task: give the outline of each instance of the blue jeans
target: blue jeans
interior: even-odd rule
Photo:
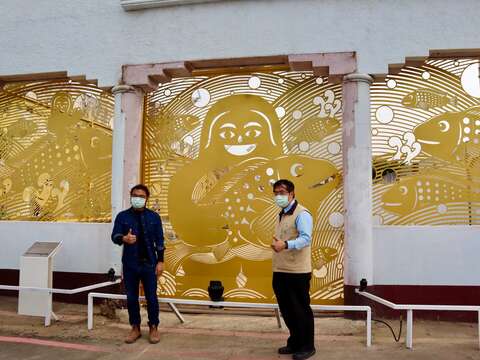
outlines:
[[[157,277],[155,273],[155,266],[148,263],[140,262],[137,267],[131,267],[123,266],[123,272],[124,282],[127,298],[127,305],[129,316],[129,321],[131,325],[140,325],[141,321],[139,299],[139,285],[141,280],[143,286],[147,303],[148,321],[149,326],[158,326],[159,322],[159,305],[157,297]]]

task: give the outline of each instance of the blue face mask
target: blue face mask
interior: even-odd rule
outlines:
[[[276,195],[274,198],[276,205],[282,208],[288,207],[289,203],[288,195]]]
[[[140,209],[144,207],[145,207],[146,201],[146,199],[141,197],[131,197],[131,203],[132,207],[136,209]]]

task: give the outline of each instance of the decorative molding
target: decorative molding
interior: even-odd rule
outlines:
[[[347,81],[354,82],[366,82],[364,83],[372,84],[374,80],[374,78],[368,74],[358,73],[351,73],[345,76],[344,77],[344,81],[349,82]]]
[[[226,1],[224,0],[120,0],[122,8],[126,11],[131,11],[162,7],[177,6],[193,4],[206,3],[213,2]]]
[[[290,71],[313,71],[316,76],[328,76],[330,81],[339,83],[345,75],[356,71],[356,56],[354,52],[340,52],[338,53],[302,54],[288,55],[279,55],[251,57],[186,61],[165,63],[134,65],[123,65],[122,70],[122,83],[142,88],[146,92],[155,90],[159,83],[169,82],[172,78],[214,74],[224,72],[247,73],[277,70]]]
[[[120,84],[115,86],[111,89],[112,94],[115,95],[118,93],[124,93],[131,92],[135,92],[135,88],[133,86],[129,85]]]
[[[56,71],[54,72],[32,73],[21,74],[5,75],[0,75],[0,84],[3,84],[11,82],[25,82],[48,81],[65,81],[70,80],[76,82],[90,84],[98,86],[98,79],[89,79],[84,75],[70,75],[65,71]]]
[[[388,64],[388,72],[386,73],[372,74],[376,82],[377,81],[384,81],[388,75],[394,75],[399,74],[401,70],[405,67],[409,66],[418,67],[423,65],[426,60],[431,59],[446,59],[444,58],[458,59],[467,58],[480,59],[480,48],[473,48],[471,49],[436,49],[430,50],[428,56],[411,56],[405,57],[404,63],[396,63]]]

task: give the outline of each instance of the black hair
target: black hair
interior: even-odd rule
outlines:
[[[134,190],[141,190],[145,192],[148,199],[149,195],[150,197],[150,192],[147,186],[143,184],[138,184],[134,186],[133,186],[130,191],[130,195],[132,196]]]
[[[293,182],[289,181],[291,180],[284,179],[280,179],[273,184],[273,189],[274,189],[283,185],[287,190],[289,193],[294,192],[295,187]]]

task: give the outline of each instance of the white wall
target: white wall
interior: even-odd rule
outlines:
[[[61,223],[0,221],[0,269],[19,269],[20,257],[35,241],[63,241],[62,247],[54,258],[54,271],[97,273],[105,273],[109,270],[112,248],[118,246],[113,244],[110,239],[112,225],[110,223],[96,224],[74,223]]]
[[[114,85],[119,80],[121,64],[160,62],[196,59],[316,52],[357,51],[360,72],[385,73],[389,63],[403,62],[404,57],[428,55],[428,49],[449,48],[478,48],[478,15],[480,11],[480,1],[474,0],[249,0],[227,1],[125,12],[120,5],[120,0],[21,0],[23,1],[0,1],[0,13],[2,17],[0,24],[0,75],[65,70],[74,75],[85,74],[90,78],[99,78],[102,85]]]
[[[480,286],[480,226],[383,226],[374,227],[373,257],[374,261],[374,284],[381,285],[473,285]]]

